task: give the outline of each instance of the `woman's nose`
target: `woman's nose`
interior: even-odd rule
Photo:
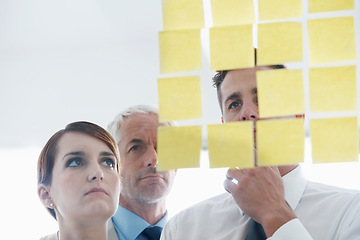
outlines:
[[[100,166],[98,165],[96,166],[94,166],[91,170],[89,174],[88,180],[91,182],[92,181],[99,180],[103,180],[104,176],[104,174]]]

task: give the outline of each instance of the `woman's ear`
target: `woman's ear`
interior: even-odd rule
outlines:
[[[50,195],[49,188],[50,187],[43,185],[45,184],[39,184],[38,187],[38,191],[37,189],[38,195],[39,197],[44,206],[47,208],[53,209],[54,208],[54,204]]]

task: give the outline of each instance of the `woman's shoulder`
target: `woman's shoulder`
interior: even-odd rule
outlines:
[[[48,235],[41,238],[40,240],[57,240],[57,233],[53,233],[53,234]]]

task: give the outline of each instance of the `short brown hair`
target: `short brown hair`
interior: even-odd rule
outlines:
[[[53,135],[48,141],[42,150],[38,159],[37,168],[38,184],[51,185],[52,177],[52,173],[57,153],[57,145],[62,136],[67,133],[72,132],[84,133],[97,139],[106,144],[110,149],[117,159],[116,163],[116,167],[118,174],[120,171],[120,157],[118,148],[116,143],[114,139],[106,130],[99,126],[95,124],[88,122],[83,121],[79,122],[74,122],[67,125],[64,129],[60,130]],[[56,215],[53,209],[48,208],[48,210],[52,216],[56,219]]]

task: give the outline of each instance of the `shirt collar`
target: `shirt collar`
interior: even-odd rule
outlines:
[[[295,169],[283,176],[283,180],[285,193],[285,198],[288,204],[291,208],[294,211],[299,203],[302,196],[304,192],[308,182],[303,176],[301,167],[299,164]]]
[[[151,225],[139,216],[120,205],[119,205],[118,209],[114,216],[112,217],[114,225],[114,227],[116,230],[119,235],[119,232],[123,235],[125,239],[134,239],[146,228]],[[166,212],[163,218],[157,223],[153,226],[158,226],[164,228],[168,218],[168,212]]]

